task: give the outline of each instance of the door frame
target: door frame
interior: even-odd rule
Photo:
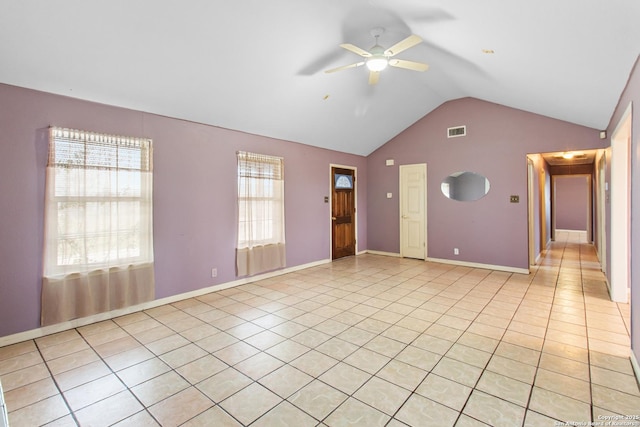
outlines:
[[[534,162],[530,155],[527,155],[527,168],[528,190],[528,241],[529,263],[530,267],[536,264],[535,237],[535,216],[534,179],[536,170]]]
[[[611,243],[610,248],[610,276],[611,282],[609,286],[611,301],[627,303],[630,282],[630,173],[631,130],[632,122],[632,106],[630,102],[619,121],[612,135],[611,142],[611,176],[610,195],[611,199],[610,216]]]
[[[400,257],[404,257],[403,250],[403,223],[402,212],[404,197],[406,197],[403,190],[402,173],[402,168],[411,166],[413,167],[418,166],[422,168],[423,175],[424,191],[425,189],[423,206],[424,212],[423,222],[424,230],[424,260],[428,259],[428,244],[427,213],[427,204],[428,206],[427,197],[428,193],[427,184],[427,163],[420,163],[418,164],[408,164],[399,166],[399,199],[398,207],[400,227],[399,232],[400,230],[399,243]]]
[[[539,238],[540,242],[540,253],[537,260],[538,262],[543,252],[547,250],[550,239],[550,234],[547,225],[547,207],[550,201],[547,197],[547,179],[548,175],[544,167],[540,167],[537,174],[539,182],[539,220],[540,234]],[[549,178],[549,188],[551,184]],[[550,225],[550,218],[549,220],[549,227]]]
[[[332,219],[333,205],[332,197],[333,181],[333,176],[332,172],[333,168],[339,168],[353,170],[354,176],[354,203],[355,213],[354,217],[355,241],[355,255],[359,255],[358,246],[358,204],[358,188],[357,167],[331,163],[329,166],[329,191],[328,204],[329,202],[328,219],[329,245],[329,253],[328,260],[333,260],[333,223]]]
[[[607,238],[606,223],[606,205],[607,195],[606,172],[607,167],[606,162],[607,150],[599,150],[595,168],[596,174],[595,180],[596,184],[596,232],[597,252],[601,266],[601,270],[606,274],[607,270],[607,246],[606,242]]]

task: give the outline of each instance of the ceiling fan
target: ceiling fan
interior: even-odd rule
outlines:
[[[354,68],[366,65],[369,70],[369,84],[374,85],[378,83],[380,72],[388,66],[407,69],[415,71],[425,71],[430,67],[424,63],[392,58],[396,55],[422,42],[422,39],[416,35],[411,35],[392,46],[386,49],[378,44],[378,39],[384,32],[384,28],[379,27],[371,30],[371,34],[376,40],[375,45],[367,51],[350,43],[340,44],[341,47],[354,53],[366,59],[365,60],[352,64],[326,70],[325,73],[331,73],[351,68]]]

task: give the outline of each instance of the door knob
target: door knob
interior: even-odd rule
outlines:
[[[334,216],[332,216],[331,219],[335,221],[337,218]]]
[[[406,215],[402,215],[402,219],[406,219],[409,217]]]

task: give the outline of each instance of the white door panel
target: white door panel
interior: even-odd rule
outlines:
[[[410,258],[425,259],[426,255],[426,164],[419,164],[415,165],[400,165],[400,244],[401,256]]]

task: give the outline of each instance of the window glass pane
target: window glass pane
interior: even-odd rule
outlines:
[[[337,174],[335,176],[335,188],[338,189],[353,189],[353,177],[349,175]]]
[[[95,266],[100,268],[153,260],[151,224],[152,194],[150,141],[146,140],[88,133],[54,128],[51,133],[49,164],[53,181],[49,191],[51,214],[55,216],[55,230],[47,230],[54,240],[55,245],[46,250],[55,250],[55,257],[46,257],[55,261],[57,266]],[[46,271],[55,271],[55,266],[48,266]]]
[[[274,157],[250,153],[238,153],[238,247],[250,247],[269,244],[284,243],[284,221],[282,213],[284,208],[282,193],[283,184],[282,159]]]

